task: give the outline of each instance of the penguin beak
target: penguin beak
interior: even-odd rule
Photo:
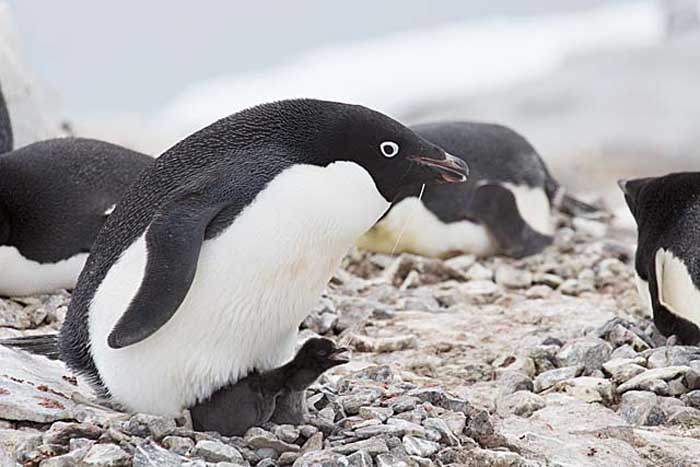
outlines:
[[[469,169],[467,164],[461,159],[444,152],[445,159],[438,159],[426,157],[414,157],[413,160],[418,164],[428,168],[439,176],[439,179],[448,183],[461,183],[466,181],[469,174]]]
[[[349,356],[346,354],[350,351],[344,347],[340,347],[333,350],[329,356],[328,359],[333,362],[337,364],[344,364],[350,362]]]

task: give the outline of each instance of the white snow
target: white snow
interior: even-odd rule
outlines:
[[[578,12],[524,17],[508,17],[453,24],[428,30],[408,31],[365,42],[327,46],[310,52],[275,68],[248,74],[225,76],[192,86],[175,99],[153,120],[160,130],[166,130],[171,143],[224,116],[258,103],[285,98],[311,97],[363,104],[400,118],[423,105],[484,93],[549,73],[561,66],[569,56],[594,50],[645,46],[658,43],[663,36],[664,19],[660,6],[655,1],[641,1],[631,3],[615,4]]]

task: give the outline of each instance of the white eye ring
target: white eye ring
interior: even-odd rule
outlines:
[[[392,158],[399,154],[399,146],[397,143],[390,141],[385,141],[380,144],[380,150],[384,156],[388,158]]]

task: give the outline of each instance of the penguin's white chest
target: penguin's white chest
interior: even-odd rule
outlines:
[[[9,246],[0,246],[0,295],[7,296],[22,296],[49,292],[61,289],[70,289],[74,287],[87,258],[87,253],[81,253],[55,263],[40,263],[24,257],[17,248]]]
[[[253,368],[266,369],[278,366],[292,357],[298,325],[309,312],[350,246],[389,206],[377,190],[370,175],[361,166],[348,162],[337,162],[325,168],[297,164],[278,175],[235,220],[224,232],[203,244],[195,277],[185,299],[172,318],[152,336],[134,345],[121,349],[110,349],[106,338],[137,291],[144,274],[147,251],[143,236],[128,248],[98,288],[90,308],[89,324],[92,355],[103,381],[114,398],[132,410],[161,414],[174,414],[211,394],[216,389],[243,376]]]

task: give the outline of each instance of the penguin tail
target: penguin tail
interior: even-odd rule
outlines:
[[[58,334],[47,334],[49,335],[25,336],[21,337],[4,339],[0,340],[0,345],[7,347],[24,351],[37,355],[41,355],[53,360],[61,360],[58,344]]]

